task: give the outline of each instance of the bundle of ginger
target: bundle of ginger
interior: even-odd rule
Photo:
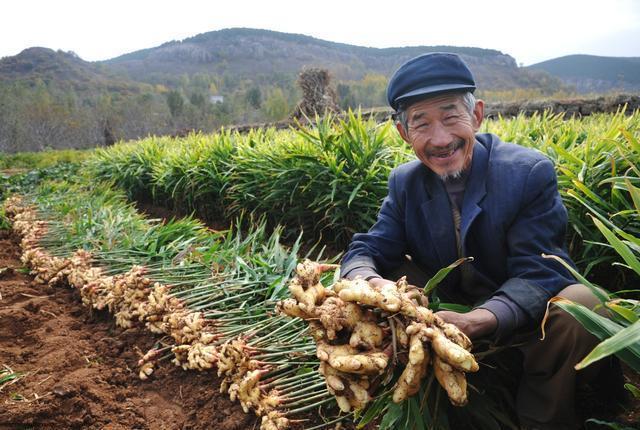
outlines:
[[[343,278],[327,289],[320,281],[320,274],[337,266],[305,261],[297,265],[296,276],[290,281],[289,289],[293,297],[277,303],[276,312],[307,320],[310,334],[316,342],[317,356],[321,362],[319,372],[324,376],[328,391],[334,395],[341,410],[346,411],[363,409],[371,399],[372,392],[380,385],[384,385],[397,367],[404,366],[395,386],[393,400],[398,403],[417,393],[422,382],[432,369],[438,381],[446,391],[452,404],[461,406],[467,403],[467,389],[465,373],[478,371],[478,365],[470,352],[472,344],[465,334],[456,327],[443,321],[427,307],[427,300],[420,290],[409,285],[403,277],[397,283],[378,288],[363,279],[347,280]]]

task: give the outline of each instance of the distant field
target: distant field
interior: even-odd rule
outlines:
[[[24,152],[13,154],[8,154],[0,153],[0,170],[12,172],[18,171],[21,169],[33,169],[50,167],[60,163],[78,163],[86,160],[92,154],[93,150],[48,150],[39,152]]]

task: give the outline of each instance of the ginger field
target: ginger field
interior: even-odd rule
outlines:
[[[375,291],[365,283],[340,281],[336,263],[353,233],[369,228],[385,195],[387,177],[393,167],[414,157],[389,123],[376,124],[352,114],[343,119],[327,118],[294,130],[257,129],[245,134],[225,132],[179,138],[153,137],[64,158],[62,163],[6,173],[1,179],[0,342],[0,428],[194,428],[283,430],[288,428],[471,429],[519,428],[513,405],[517,367],[507,354],[499,354],[482,341],[473,346],[460,331],[444,323],[433,313],[440,309],[465,309],[437,300],[437,274],[426,292],[398,282],[394,291]],[[568,120],[547,114],[486,122],[483,131],[545,153],[556,165],[560,192],[569,213],[568,247],[581,282],[602,286],[607,292],[600,298],[610,311],[610,321],[593,332],[603,340],[616,337],[602,354],[614,352],[624,362],[624,378],[613,391],[626,394],[627,402],[599,396],[597,386],[580,393],[579,410],[586,429],[608,424],[631,429],[638,423],[640,408],[640,343],[634,336],[637,331],[640,264],[640,113],[621,112]],[[586,326],[596,316],[567,307]],[[21,158],[38,162],[38,154]]]

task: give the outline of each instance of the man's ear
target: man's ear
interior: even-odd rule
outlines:
[[[473,114],[473,121],[474,131],[478,131],[479,130],[484,118],[484,101],[480,99],[477,99],[474,107]]]
[[[397,121],[396,123],[396,127],[403,140],[408,143],[409,143],[408,135],[407,134],[405,129],[400,121]]]

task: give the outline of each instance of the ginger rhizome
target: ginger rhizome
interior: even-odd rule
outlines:
[[[466,335],[453,325],[446,323],[428,308],[428,301],[419,289],[408,284],[404,277],[394,284],[377,287],[363,279],[341,280],[326,288],[320,281],[321,273],[335,267],[305,260],[296,267],[296,276],[289,282],[289,289],[293,297],[277,302],[276,312],[307,320],[310,334],[316,342],[316,355],[321,362],[319,370],[324,377],[328,391],[334,395],[340,409],[345,412],[363,409],[371,399],[375,389],[387,381],[396,368],[403,369],[394,388],[393,401],[399,403],[418,392],[422,382],[432,370],[436,378],[446,391],[452,404],[461,406],[467,403],[467,387],[465,373],[478,371],[478,365],[471,351],[472,344]]]

